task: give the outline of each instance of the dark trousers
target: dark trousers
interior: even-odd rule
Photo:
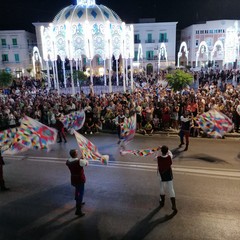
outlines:
[[[81,204],[83,202],[84,190],[84,185],[86,184],[82,183],[76,186],[75,187],[75,196],[76,204]]]
[[[184,140],[184,136],[185,138],[186,144],[189,145],[189,141],[190,131],[185,130],[181,130],[179,135],[180,137],[181,144],[183,144]]]
[[[0,165],[0,187],[4,187],[5,185],[5,183],[3,177],[3,167],[1,163]]]

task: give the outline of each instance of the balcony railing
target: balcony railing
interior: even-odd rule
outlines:
[[[159,43],[164,43],[168,42],[168,39],[159,39]]]
[[[145,43],[155,43],[155,40],[145,40]]]
[[[141,40],[139,39],[135,40],[134,41],[135,44],[140,43],[141,43]]]

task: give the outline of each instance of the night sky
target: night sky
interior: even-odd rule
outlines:
[[[158,0],[109,0],[96,0],[96,4],[102,4],[114,10],[125,23],[137,23],[139,18],[154,18],[160,22],[169,22],[174,21],[178,22],[177,29],[181,29],[192,24],[202,22],[207,20],[230,19],[240,19],[240,0],[164,0],[166,1]],[[7,0],[2,0],[0,6],[0,30],[26,30],[34,33],[34,28],[31,22],[51,22],[55,16],[62,8],[76,3],[76,0]]]

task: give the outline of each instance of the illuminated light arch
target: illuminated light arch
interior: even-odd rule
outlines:
[[[187,50],[187,46],[186,42],[182,42],[179,49],[178,56],[178,61],[177,65],[178,69],[180,66],[179,62],[180,64],[180,59],[182,56],[182,52],[184,52],[186,56],[187,60],[187,64],[188,62],[188,57],[189,51]]]
[[[226,30],[226,34],[224,45],[224,64],[232,63],[237,59],[239,51],[239,47],[238,32],[238,23],[239,22],[235,21],[234,26],[228,27]]]
[[[139,59],[143,59],[143,55],[142,44],[139,44],[138,49],[138,54],[137,59],[139,63]]]
[[[217,45],[218,47],[219,45],[224,53],[224,48],[223,44],[221,40],[217,40],[214,45],[213,48],[212,52],[211,50],[211,55],[210,60],[213,61],[213,58],[214,54],[217,50]]]
[[[33,69],[33,73],[35,77],[35,78],[39,80],[39,73],[43,68],[42,62],[42,58],[40,54],[39,49],[35,46],[34,48],[33,46],[32,59]]]
[[[209,59],[209,51],[206,41],[202,41],[199,46],[198,50],[196,54],[196,68],[198,66],[198,62],[200,51],[203,46],[206,48],[207,62]]]
[[[160,63],[161,65],[161,60],[164,61],[168,62],[168,58],[166,45],[165,43],[161,43],[158,54],[158,69],[159,71],[161,66]]]

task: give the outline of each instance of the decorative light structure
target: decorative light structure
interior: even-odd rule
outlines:
[[[112,67],[112,61],[113,55],[117,63],[121,57],[122,61],[130,59],[131,67],[131,86],[133,89],[132,62],[134,55],[134,33],[133,26],[125,25],[116,13],[112,10],[103,5],[97,5],[94,0],[77,0],[77,4],[68,6],[64,8],[58,13],[49,27],[42,27],[41,31],[41,35],[43,46],[43,57],[45,61],[56,61],[58,55],[63,61],[66,57],[70,60],[71,70],[71,77],[72,79],[72,62],[80,60],[81,63],[83,58],[87,59],[89,63],[91,84],[93,84],[93,79],[92,75],[94,66],[92,64],[94,58],[99,57],[104,61],[104,78],[106,83],[106,66],[109,69],[109,91],[112,91],[111,73]],[[73,79],[71,81],[73,94],[75,93]],[[108,60],[108,67],[106,64],[105,60]],[[117,84],[118,82],[118,75],[117,77]]]

